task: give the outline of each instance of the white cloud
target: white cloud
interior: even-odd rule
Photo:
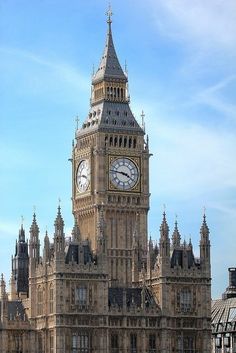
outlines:
[[[158,164],[158,174],[159,182],[162,186],[161,192],[166,195],[182,195],[182,197],[191,197],[200,193],[231,188],[236,188],[236,166],[233,162],[236,149],[235,134],[225,131],[218,131],[211,130],[204,126],[180,121],[177,125],[176,122],[165,120],[162,116],[162,120],[152,124],[150,131],[155,133],[151,133],[151,149],[155,156],[155,161],[152,167],[152,173]]]
[[[187,0],[159,0],[158,2],[154,0],[150,0],[152,4],[153,13],[156,23],[161,31],[166,35],[177,37],[191,41],[191,45],[197,45],[203,47],[223,47],[226,49],[232,50],[236,53],[235,45],[236,37],[236,4],[234,0],[223,1],[221,0],[210,0],[206,1],[202,0],[195,0],[191,1]]]

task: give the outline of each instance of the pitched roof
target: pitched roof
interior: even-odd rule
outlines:
[[[108,28],[106,42],[104,51],[98,69],[93,78],[92,83],[96,83],[105,79],[116,79],[120,80],[124,82],[127,82],[127,78],[119,62],[115,49],[112,36],[111,23],[111,21],[108,21]]]

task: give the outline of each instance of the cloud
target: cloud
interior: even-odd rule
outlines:
[[[222,190],[230,188],[236,188],[236,166],[233,162],[236,148],[235,135],[227,131],[216,131],[199,124],[188,123],[185,121],[174,122],[163,118],[157,122],[152,124],[150,131],[155,131],[150,135],[151,147],[151,151],[157,156],[152,166],[152,175],[155,175],[154,169],[157,169],[156,165],[158,165],[158,174],[159,182],[162,186],[161,193],[169,196],[178,194],[178,197],[192,197],[206,192],[209,193],[218,190]],[[160,191],[157,187],[156,192]]]
[[[228,0],[227,2],[220,0],[210,0],[206,1],[202,0],[195,0],[191,1],[187,0],[159,0],[158,2],[154,0],[150,0],[152,6],[154,19],[160,31],[165,35],[189,41],[194,45],[207,48],[219,48],[219,47],[236,52],[235,44],[236,40],[236,4],[234,0]]]

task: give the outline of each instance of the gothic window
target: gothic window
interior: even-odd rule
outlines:
[[[132,144],[132,140],[133,139],[129,138],[129,148],[131,148]]]
[[[53,332],[50,332],[50,337],[49,341],[50,347],[50,353],[53,353],[54,351],[54,337]]]
[[[120,137],[119,140],[119,147],[123,146],[122,145],[122,137]]]
[[[133,148],[136,148],[136,139],[134,139],[133,142]]]
[[[192,307],[192,294],[190,289],[188,288],[184,288],[180,291],[178,291],[177,296],[177,306],[181,312],[182,312],[186,313],[190,311]]]
[[[114,140],[114,145],[116,148],[117,144],[117,137],[115,137]]]
[[[72,353],[89,353],[90,351],[91,343],[89,338],[90,338],[87,332],[81,332],[72,335]]]
[[[149,337],[149,353],[155,353],[156,351],[156,335],[154,334],[150,334]]]
[[[41,286],[39,286],[37,292],[37,313],[38,315],[42,315],[43,313],[43,290]]]
[[[127,138],[125,136],[124,141],[124,146],[126,149],[127,143]]]
[[[136,353],[137,351],[137,334],[131,334],[130,337],[130,353]]]
[[[181,335],[177,337],[177,353],[195,353],[194,341],[194,337],[185,337],[182,335]]]
[[[78,305],[86,305],[87,303],[87,288],[84,286],[80,286],[82,287],[78,287],[76,288],[75,299],[75,303]]]
[[[119,348],[118,335],[116,334],[111,334],[111,353],[117,353],[119,352]]]
[[[54,298],[54,294],[53,287],[51,284],[49,291],[49,312],[50,314],[53,313],[53,308]]]

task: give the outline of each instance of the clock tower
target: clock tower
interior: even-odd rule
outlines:
[[[111,20],[112,12],[108,11],[108,17],[107,21],[108,27],[105,47],[98,70],[93,76],[89,114],[76,134],[76,142],[73,149],[72,161],[73,171],[73,188],[72,192],[73,212],[79,226],[83,238],[88,238],[94,251],[98,251],[100,233],[105,237],[108,265],[109,277],[112,283],[129,285],[132,281],[132,264],[138,252],[138,260],[137,265],[140,269],[146,257],[147,239],[147,216],[149,208],[149,152],[144,130],[137,122],[130,108],[128,90],[128,79],[119,62],[112,39]],[[100,220],[101,209],[104,219],[102,233]]]

